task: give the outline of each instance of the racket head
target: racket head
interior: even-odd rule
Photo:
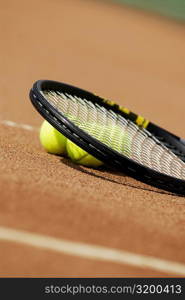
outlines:
[[[125,118],[135,118],[133,112],[131,115],[117,104],[113,102],[100,97],[92,93],[71,85],[59,82],[47,80],[40,80],[35,83],[30,91],[30,98],[32,103],[40,114],[53,126],[60,132],[80,147],[103,162],[118,168],[127,174],[148,184],[173,192],[181,194],[185,194],[185,181],[181,179],[161,173],[155,170],[141,164],[126,156],[119,153],[113,149],[111,149],[105,144],[95,138],[74,124],[69,118],[50,103],[43,93],[46,91],[55,91],[86,99],[91,102],[114,112]]]

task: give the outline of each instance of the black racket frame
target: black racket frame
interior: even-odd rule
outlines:
[[[130,119],[129,115],[119,110],[119,105],[115,104],[114,106],[110,105],[104,101],[104,99],[92,93],[74,86],[56,81],[46,80],[37,80],[30,91],[30,98],[32,103],[38,112],[54,127],[65,136],[80,147],[106,164],[111,165],[122,171],[126,174],[136,179],[153,186],[175,193],[182,195],[185,195],[185,180],[178,179],[158,172],[142,165],[111,149],[107,146],[80,129],[49,103],[41,93],[41,91],[48,90],[53,90],[65,93],[79,97],[83,99],[83,98],[103,106],[108,109],[112,110],[116,113],[120,114],[126,118]],[[163,129],[152,123],[150,123],[147,129],[152,134],[161,140],[162,142],[165,141],[165,145],[175,153],[184,161],[185,155],[185,145],[182,143],[180,138]]]

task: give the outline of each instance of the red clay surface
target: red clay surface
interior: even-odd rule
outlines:
[[[28,3],[22,0],[3,2],[0,14],[1,25],[0,126],[0,226],[37,233],[71,241],[103,246],[177,262],[185,264],[185,198],[172,195],[143,184],[107,167],[95,170],[75,165],[67,159],[47,154],[40,146],[37,131],[30,131],[1,124],[3,120],[11,120],[18,124],[23,123],[39,128],[42,120],[29,102],[28,91],[36,79],[51,79],[73,84],[113,99],[134,111],[141,114],[182,137],[184,133],[185,90],[184,86],[185,72],[185,26],[174,22],[117,5],[112,5],[96,1],[76,0],[61,1],[35,0]],[[81,276],[85,277],[96,276],[172,276],[176,274],[158,272],[154,270],[72,256],[9,242],[0,241],[0,276],[54,276],[64,277]]]

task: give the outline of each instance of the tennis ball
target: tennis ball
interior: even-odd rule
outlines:
[[[78,164],[84,165],[85,166],[94,167],[98,167],[104,164],[102,162],[82,149],[71,141],[69,140],[67,140],[67,145],[66,147],[68,156],[70,157],[72,161]]]
[[[45,150],[50,153],[54,154],[65,155],[67,154],[66,147],[67,138],[58,131],[49,123],[45,120],[42,124],[40,130],[40,141]]]

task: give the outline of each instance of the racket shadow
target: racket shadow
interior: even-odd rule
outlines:
[[[104,173],[113,175],[117,176],[128,177],[127,175],[123,173],[118,171],[112,167],[108,166],[109,165],[104,165],[96,169],[88,167],[84,167],[80,165],[73,163],[70,159],[66,158],[62,157],[64,158],[61,158],[61,162],[72,169],[79,171],[87,175],[95,177],[100,179],[106,181],[116,184],[129,187],[135,189],[140,190],[153,192],[158,194],[162,194],[166,195],[182,197],[181,195],[176,195],[178,194],[168,192],[161,190],[157,190],[150,188],[133,185],[134,184],[120,182],[117,180],[106,177]],[[94,172],[98,172],[97,171],[102,174],[98,174]]]

